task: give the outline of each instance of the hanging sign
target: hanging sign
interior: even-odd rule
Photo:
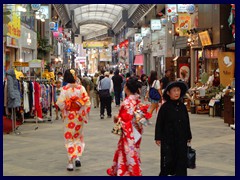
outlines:
[[[224,86],[228,86],[232,81],[234,77],[235,63],[235,53],[233,52],[219,52],[218,61],[219,67],[220,79],[220,83]]]
[[[58,31],[58,23],[56,22],[50,22],[49,25],[50,30],[53,31]]]
[[[188,36],[188,35],[187,31],[191,29],[191,17],[190,15],[186,13],[181,13],[183,14],[179,14],[179,21],[178,19],[179,25],[179,36]]]
[[[171,16],[176,14],[177,12],[177,5],[175,4],[166,4],[165,7],[166,11],[166,15]]]
[[[171,16],[171,21],[173,24],[177,23],[177,19],[178,21],[177,16]]]
[[[42,4],[31,4],[31,6],[32,10],[36,11],[40,9],[41,5]]]
[[[187,13],[191,14],[195,12],[195,5],[193,4],[188,4],[187,9]]]
[[[152,31],[157,30],[161,30],[161,20],[159,19],[151,19],[151,30],[154,30]]]

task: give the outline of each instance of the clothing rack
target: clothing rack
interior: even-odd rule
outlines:
[[[51,113],[51,119],[49,116],[45,118],[44,118],[41,120],[38,119],[37,112],[35,113],[34,118],[26,119],[24,117],[24,111],[23,114],[23,123],[28,122],[35,122],[36,126],[35,126],[34,130],[36,130],[40,127],[38,127],[38,123],[39,121],[41,122],[48,121],[50,120],[52,124],[54,120],[53,119],[53,111],[52,100],[50,103],[50,108],[49,112],[50,111],[49,113]],[[46,79],[36,79],[35,81],[41,84],[44,83],[49,83],[50,81]],[[22,81],[29,82],[33,82],[30,80],[26,80],[22,79]],[[27,78],[30,76],[26,77]]]

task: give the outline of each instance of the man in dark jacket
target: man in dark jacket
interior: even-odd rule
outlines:
[[[120,105],[120,97],[122,89],[122,86],[121,85],[123,81],[122,77],[119,75],[119,71],[118,68],[115,72],[113,77],[112,78],[114,90],[114,94],[115,98],[116,107],[119,107]]]
[[[161,107],[158,113],[156,125],[155,130],[155,136],[156,144],[161,147],[161,169],[160,176],[174,175],[179,176],[187,176],[187,144],[191,142],[192,137],[188,113],[185,105],[181,101],[181,99],[185,94],[188,88],[184,82],[177,81],[171,83],[166,87],[164,92],[163,97],[166,101]]]

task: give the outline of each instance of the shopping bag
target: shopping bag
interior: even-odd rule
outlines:
[[[187,149],[187,168],[192,169],[196,168],[196,150],[192,148],[190,147],[192,146],[188,146]]]
[[[114,134],[119,135],[123,134],[122,133],[122,129],[120,121],[116,122],[118,123],[115,123],[113,128],[111,132]]]

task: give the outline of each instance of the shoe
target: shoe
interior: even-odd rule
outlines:
[[[113,117],[111,116],[111,115],[107,117],[109,118]]]
[[[103,119],[104,119],[104,115],[101,115],[100,118]]]
[[[81,167],[81,163],[79,159],[77,158],[75,161],[75,167]]]
[[[58,115],[55,120],[59,120]]]
[[[73,171],[73,164],[71,164],[69,163],[67,167],[68,172],[69,171]]]

